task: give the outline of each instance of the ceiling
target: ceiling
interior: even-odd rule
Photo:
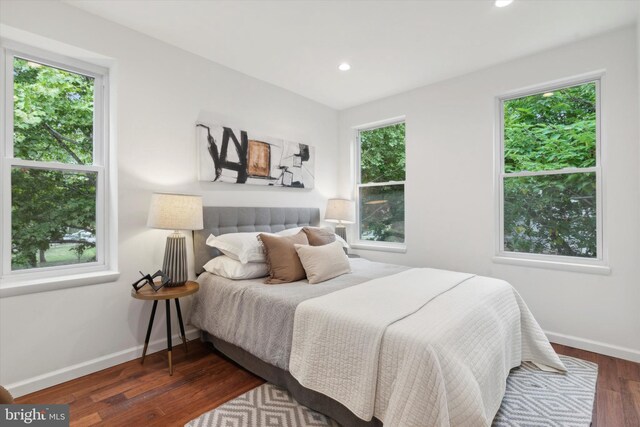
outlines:
[[[289,90],[336,109],[343,109],[482,68],[632,23],[637,19],[639,2],[632,0],[517,0],[507,8],[495,8],[492,0],[363,1],[270,1],[142,0],[64,0],[69,4],[141,32],[256,78]],[[349,62],[353,68],[347,73],[336,69],[341,62]]]

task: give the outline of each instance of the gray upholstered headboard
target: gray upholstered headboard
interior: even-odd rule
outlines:
[[[274,232],[281,231],[285,229],[309,225],[318,226],[320,221],[319,208],[293,208],[271,207],[203,207],[203,218],[204,226],[203,230],[194,231],[194,249],[196,274],[200,274],[203,270],[202,266],[214,257],[221,254],[218,250],[206,245],[206,240],[210,234],[218,235],[236,232],[249,232],[253,231]]]

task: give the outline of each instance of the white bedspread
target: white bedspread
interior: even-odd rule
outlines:
[[[505,281],[434,269],[413,269],[390,276],[374,280],[300,303],[296,309],[289,371],[302,385],[331,397],[344,405],[360,418],[368,420],[375,416],[390,426],[489,426],[501,403],[509,370],[525,360],[560,370],[566,370],[537,323],[515,290]]]

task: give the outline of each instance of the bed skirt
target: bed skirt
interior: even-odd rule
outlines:
[[[287,389],[299,403],[325,415],[330,417],[343,426],[356,427],[382,427],[382,422],[375,417],[370,421],[361,420],[357,417],[343,405],[322,394],[301,386],[293,376],[287,371],[267,363],[241,348],[213,336],[203,330],[201,340],[211,343],[215,349],[247,370],[273,384]]]

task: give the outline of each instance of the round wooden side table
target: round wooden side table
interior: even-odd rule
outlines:
[[[192,281],[187,281],[184,286],[168,287],[164,287],[156,292],[149,286],[145,286],[138,291],[132,290],[130,295],[134,298],[142,300],[153,300],[153,305],[146,335],[141,362],[143,365],[149,341],[158,302],[165,299],[166,315],[167,343],[169,374],[173,375],[172,358],[171,326],[170,300],[174,299],[180,328],[181,336],[186,352],[188,350],[183,321],[179,301],[180,298],[196,293],[199,289],[199,283]]]

